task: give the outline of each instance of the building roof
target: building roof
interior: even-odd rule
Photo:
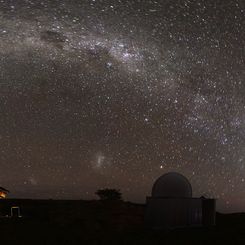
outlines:
[[[180,174],[175,172],[170,172],[163,175],[157,179],[153,186],[152,191],[152,197],[156,197],[160,198],[162,197],[183,198],[191,198],[192,196],[192,188],[190,183],[187,178]]]
[[[0,191],[3,192],[9,193],[10,191],[2,187],[0,187]]]

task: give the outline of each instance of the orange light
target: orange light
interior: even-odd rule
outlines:
[[[6,193],[2,192],[0,192],[0,198],[6,198]]]

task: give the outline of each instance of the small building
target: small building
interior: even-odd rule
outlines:
[[[9,192],[9,191],[2,187],[0,187],[0,199],[6,198],[6,197]]]
[[[161,177],[157,179],[153,186],[152,191],[152,196],[146,198],[146,208],[145,221],[147,226],[151,228],[170,228],[192,226],[208,226],[215,225],[216,205],[215,199],[210,199],[202,197],[198,198],[192,198],[192,188],[190,183],[187,178],[180,174],[175,172],[171,172],[161,176]]]

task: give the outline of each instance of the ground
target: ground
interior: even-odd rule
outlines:
[[[6,245],[10,244],[27,245],[32,244],[39,245],[46,245],[65,244],[69,245],[82,244],[142,244],[172,244],[196,244],[245,244],[245,214],[217,214],[217,225],[213,227],[191,228],[180,229],[164,231],[162,230],[150,230],[144,227],[144,205],[140,205],[123,202],[78,201],[37,201],[25,200],[21,201],[15,200],[14,203],[22,206],[22,218],[16,218],[4,217],[0,219],[1,236],[2,244]],[[3,210],[12,202],[6,201],[0,203]]]

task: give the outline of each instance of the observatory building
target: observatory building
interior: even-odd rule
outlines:
[[[146,214],[145,219],[147,227],[156,228],[169,228],[191,226],[210,226],[215,224],[215,216],[216,212],[215,207],[215,199],[208,199],[203,197],[197,198],[192,198],[192,188],[190,183],[187,178],[182,175],[178,173],[170,172],[159,177],[154,184],[152,190],[152,197],[147,197],[146,204]]]

